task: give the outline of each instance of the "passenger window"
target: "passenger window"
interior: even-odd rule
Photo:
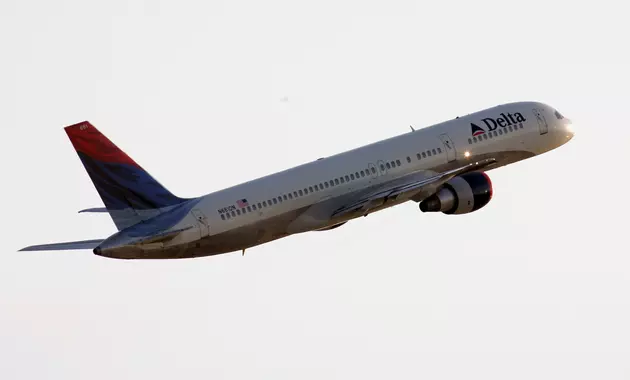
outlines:
[[[298,196],[298,192],[296,191],[294,191],[293,194],[296,199]]]
[[[380,166],[381,167],[381,171],[385,171],[385,167],[382,163]]]
[[[231,217],[229,213],[225,214],[225,215],[227,219],[231,219]]]
[[[523,129],[523,125],[524,124],[520,123],[519,124],[520,129]]]
[[[349,182],[350,180],[348,175],[346,175],[345,178],[346,182]]]
[[[351,180],[355,180],[355,178],[354,174],[351,174],[350,176]]]
[[[252,206],[252,210],[256,211],[257,208],[255,204],[253,205]]]
[[[422,157],[425,158],[426,158],[426,153],[424,152],[422,152]]]
[[[490,132],[488,137],[491,139],[493,138],[493,134]]]
[[[442,152],[441,148],[438,148],[437,150],[440,155]]]
[[[232,217],[236,217],[236,215],[235,211],[231,211],[231,215]]]
[[[330,180],[329,183],[332,188],[334,185],[335,185],[333,180]]]
[[[430,158],[431,154],[431,151],[429,151],[431,150],[427,151],[427,154]]]
[[[288,195],[289,199],[293,199],[293,197],[292,193],[289,193]]]
[[[387,169],[391,169],[390,164],[389,162],[387,163],[386,164]]]
[[[495,131],[497,130],[493,131],[494,137],[495,137],[499,136],[497,135],[497,131]]]
[[[286,194],[284,195],[283,196],[284,201],[287,201],[287,197],[288,198]]]
[[[265,201],[263,201],[263,207],[267,207],[267,202]]]
[[[390,163],[392,168],[395,168],[396,166],[394,161],[393,161]]]
[[[313,187],[311,187],[313,186],[309,187],[309,192],[312,193],[313,191]]]
[[[339,185],[339,179],[337,178],[333,181],[335,181],[335,185]]]
[[[483,136],[484,140],[487,140],[488,138],[488,137],[485,133]]]
[[[261,209],[262,208],[262,204],[260,203],[258,203],[258,209]]]
[[[220,216],[222,220],[225,220],[225,214],[221,214]]]
[[[326,188],[330,187],[329,186],[328,182],[326,182],[324,183]]]
[[[344,178],[342,177],[340,177],[340,181],[343,185],[344,181]]]
[[[371,170],[372,174],[376,174],[376,169],[373,167]]]
[[[241,215],[241,210],[239,209],[236,211],[237,215]]]
[[[436,155],[437,154],[436,149],[432,149],[433,156],[434,155]]]
[[[503,133],[502,129],[499,129],[499,135],[503,135]]]
[[[411,163],[411,159],[408,155],[407,157],[407,162],[410,163]]]
[[[514,131],[513,130],[513,128],[511,125],[508,127],[510,132]]]
[[[273,204],[277,204],[278,202],[276,198],[273,198]]]
[[[473,142],[476,143],[477,143],[477,138],[475,137],[473,137]]]
[[[299,196],[303,196],[304,195],[302,190],[300,190],[298,191],[299,195]]]
[[[401,166],[401,164],[400,160],[396,160],[396,162],[397,166]]]
[[[472,144],[472,139],[470,138],[468,138],[468,143],[471,144]]]
[[[421,154],[420,153],[416,153],[418,154],[416,155],[418,160],[422,159],[421,158]]]

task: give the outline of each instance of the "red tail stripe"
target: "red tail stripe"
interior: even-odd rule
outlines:
[[[106,137],[99,132],[90,122],[85,121],[80,123],[69,126],[65,128],[67,134],[75,149],[98,161],[110,163],[117,163],[131,165],[140,168],[138,164],[125,153],[121,150]]]

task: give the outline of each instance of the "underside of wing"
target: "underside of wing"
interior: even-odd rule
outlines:
[[[93,240],[75,241],[69,242],[55,243],[38,245],[34,245],[30,246],[20,249],[20,251],[42,251],[65,250],[72,250],[93,249],[99,245],[104,239],[95,239]]]
[[[404,196],[419,202],[435,193],[439,187],[443,185],[454,177],[470,172],[486,168],[496,162],[494,158],[489,158],[467,164],[457,168],[440,173],[428,178],[414,173],[383,184],[373,191],[363,195],[336,210],[331,217],[338,217],[361,210],[367,212],[375,205],[381,204],[389,199]]]

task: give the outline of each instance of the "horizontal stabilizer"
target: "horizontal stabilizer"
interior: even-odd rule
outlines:
[[[105,208],[87,208],[89,209],[84,209],[79,211],[79,213],[106,213],[109,211]]]
[[[40,251],[63,250],[72,250],[93,249],[99,245],[104,239],[96,239],[90,240],[68,242],[47,244],[29,246],[24,248],[20,249],[20,251]]]

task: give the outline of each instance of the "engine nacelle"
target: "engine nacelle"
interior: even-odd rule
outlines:
[[[422,212],[442,212],[445,214],[463,214],[475,211],[485,206],[491,200],[493,191],[491,182],[488,176],[482,172],[470,172],[454,178],[449,181],[436,193],[432,195],[420,203],[419,207]]]

